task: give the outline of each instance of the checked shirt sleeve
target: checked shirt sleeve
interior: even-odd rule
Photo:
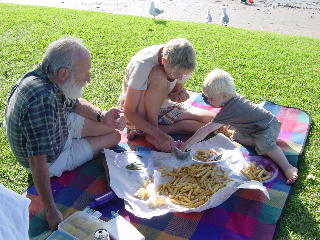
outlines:
[[[68,125],[64,124],[64,130],[61,126],[61,114],[66,114],[62,109],[58,109],[56,99],[52,96],[42,96],[38,98],[34,101],[30,103],[29,108],[24,120],[25,121],[24,128],[25,133],[27,140],[26,146],[28,156],[34,156],[45,155],[49,156],[49,162],[51,155],[51,160],[58,156],[64,145],[67,137],[63,132],[67,132],[67,126]]]

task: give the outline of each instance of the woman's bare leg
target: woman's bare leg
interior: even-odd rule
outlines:
[[[158,117],[160,109],[164,101],[168,95],[167,89],[168,85],[167,79],[163,73],[163,71],[157,68],[152,68],[154,69],[150,72],[148,86],[147,90],[145,91],[144,100],[144,104],[146,116],[148,122],[156,126],[158,126]]]
[[[215,113],[212,112],[204,109],[193,107],[182,113],[178,120],[174,123],[170,125],[159,125],[159,128],[169,134],[174,134],[178,133],[183,134],[191,134],[195,133],[198,129],[206,124],[210,121],[215,117]]]
[[[194,120],[181,120],[169,125],[159,125],[159,128],[163,131],[169,134],[192,134],[196,132],[199,128],[205,125],[204,123]]]

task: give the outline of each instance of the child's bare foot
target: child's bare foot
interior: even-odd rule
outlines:
[[[288,184],[292,184],[297,180],[298,176],[298,170],[295,166],[294,168],[291,164],[291,166],[284,170],[285,175],[287,179],[286,183]]]

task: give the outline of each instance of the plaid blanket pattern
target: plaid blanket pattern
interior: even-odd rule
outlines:
[[[270,195],[268,200],[259,190],[239,190],[226,201],[217,207],[198,213],[171,213],[150,219],[144,219],[138,218],[126,211],[122,200],[118,199],[114,200],[102,209],[97,209],[102,212],[106,220],[110,218],[112,211],[116,211],[130,222],[144,235],[146,240],[183,240],[187,239],[202,240],[210,239],[229,240],[268,240],[273,239],[274,233],[292,186],[286,184],[283,174],[279,171],[277,178],[273,181],[265,184]],[[101,163],[102,157],[87,163],[73,171],[64,173],[60,178],[52,178],[51,183],[55,202],[65,217],[71,215],[74,211],[84,209],[94,197],[110,189],[106,183],[106,176]],[[303,151],[308,134],[311,122],[309,115],[302,110],[278,105],[271,102],[267,101],[262,103],[263,107],[275,114],[282,124],[279,139],[279,144],[284,151],[290,163],[296,166]],[[43,238],[43,233],[49,228],[44,218],[43,207],[33,185],[24,193],[31,199],[30,212],[30,223],[29,236],[36,238]],[[151,147],[141,138],[128,143],[124,132],[121,143],[114,151],[121,151],[137,146]],[[195,106],[213,111],[219,111],[206,104],[201,94],[195,94],[190,98],[189,103]],[[239,147],[245,158],[258,157],[252,148]]]

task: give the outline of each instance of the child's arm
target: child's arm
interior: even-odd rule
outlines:
[[[195,134],[191,137],[184,143],[183,143],[181,147],[180,146],[181,151],[184,151],[188,149],[194,144],[202,140],[210,133],[220,128],[220,127],[224,125],[222,124],[211,122],[209,122],[204,126],[198,129]]]

